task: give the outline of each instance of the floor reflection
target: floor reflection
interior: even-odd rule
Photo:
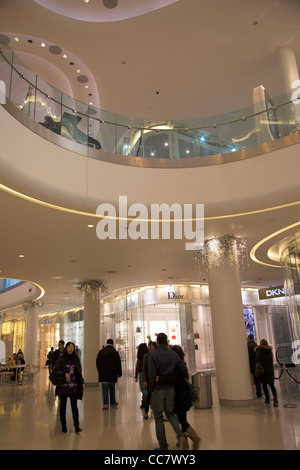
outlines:
[[[73,427],[70,402],[67,407],[67,416],[68,432],[63,434],[60,427],[59,416],[58,399],[55,395],[55,387],[49,382],[47,370],[42,369],[32,384],[22,385],[0,384],[0,412],[1,434],[0,450],[14,449],[53,450],[57,449],[92,450],[102,449],[111,450],[137,450],[142,449],[151,450],[157,447],[154,420],[151,411],[149,420],[144,420],[140,404],[141,395],[137,384],[133,378],[122,377],[115,388],[119,408],[102,411],[101,387],[87,387],[82,401],[78,403],[82,433],[76,434]],[[289,382],[289,397],[287,393],[285,382],[276,381],[279,398],[278,408],[265,404],[263,398],[253,400],[253,405],[246,407],[220,407],[218,403],[216,380],[213,375],[212,379],[213,399],[213,407],[209,409],[191,409],[188,418],[190,423],[197,431],[201,438],[200,450],[258,449],[267,450],[291,450],[300,448],[300,393],[295,382]],[[165,423],[170,450],[176,450],[176,438],[169,424]],[[293,409],[287,408],[288,399],[297,406]]]

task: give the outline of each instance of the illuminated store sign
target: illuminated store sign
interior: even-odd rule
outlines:
[[[273,298],[284,297],[285,295],[285,288],[282,286],[278,286],[273,288],[268,288],[260,289],[259,292],[259,299],[262,300]]]
[[[182,300],[184,297],[183,293],[182,295],[176,293],[172,291],[169,291],[168,294],[168,299],[171,300],[175,299],[180,300]]]

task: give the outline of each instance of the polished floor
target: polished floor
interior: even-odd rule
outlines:
[[[122,377],[117,384],[117,399],[120,406],[116,409],[102,410],[101,391],[99,387],[86,387],[83,401],[79,402],[80,424],[83,430],[79,435],[74,432],[69,401],[68,405],[68,433],[62,434],[58,414],[58,400],[55,396],[53,384],[49,383],[47,369],[43,368],[37,375],[33,384],[16,385],[0,384],[0,450],[153,450],[157,445],[154,420],[150,411],[150,419],[144,420],[140,406],[140,394],[137,383],[131,378]],[[275,409],[272,404],[266,406],[263,398],[253,400],[253,405],[246,407],[230,407],[220,406],[218,402],[216,379],[212,375],[213,407],[209,409],[191,409],[188,416],[190,423],[197,431],[201,438],[200,450],[300,450],[300,392],[296,383],[290,379],[286,382],[283,378],[275,381],[279,397],[279,406]],[[169,423],[165,423],[170,450],[176,450],[176,439]],[[297,405],[293,408],[287,407],[288,404]]]

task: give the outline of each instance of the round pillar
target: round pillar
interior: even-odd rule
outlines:
[[[30,301],[25,304],[26,318],[25,346],[24,356],[25,360],[25,364],[32,366],[38,366],[38,303],[34,301]]]
[[[84,294],[84,347],[83,374],[86,385],[98,385],[98,373],[96,367],[96,358],[100,348],[100,287],[93,284],[85,283]]]
[[[252,403],[253,397],[246,336],[239,272],[239,264],[247,257],[246,240],[232,235],[225,235],[221,237],[206,240],[203,245],[196,253],[196,258],[208,276],[214,346],[218,394],[221,405],[229,405],[233,406],[248,405]]]
[[[277,50],[277,55],[279,62],[282,74],[285,92],[294,91],[291,96],[292,101],[293,99],[293,104],[291,112],[291,118],[295,118],[295,124],[296,126],[300,124],[300,84],[298,68],[295,54],[292,48],[286,47],[282,47]]]
[[[299,83],[294,83],[299,81],[299,75],[298,68],[294,51],[288,47],[282,47],[277,50],[277,54],[282,73],[283,81],[284,81],[285,91],[289,91],[299,86]]]
[[[238,265],[232,265],[229,259],[225,258],[222,269],[218,268],[210,268],[208,272],[209,287],[213,332],[216,368],[217,383],[219,399],[221,405],[240,405],[251,404],[247,402],[253,399],[245,326]]]

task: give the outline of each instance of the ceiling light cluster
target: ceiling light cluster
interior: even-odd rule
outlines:
[[[224,259],[227,257],[232,265],[238,264],[244,267],[248,264],[247,239],[240,237],[235,237],[234,235],[228,234],[229,235],[224,235],[219,238],[213,238],[205,240],[204,244],[197,249],[194,253],[195,258],[198,264],[199,269],[204,275],[210,269],[222,269],[224,265]]]

